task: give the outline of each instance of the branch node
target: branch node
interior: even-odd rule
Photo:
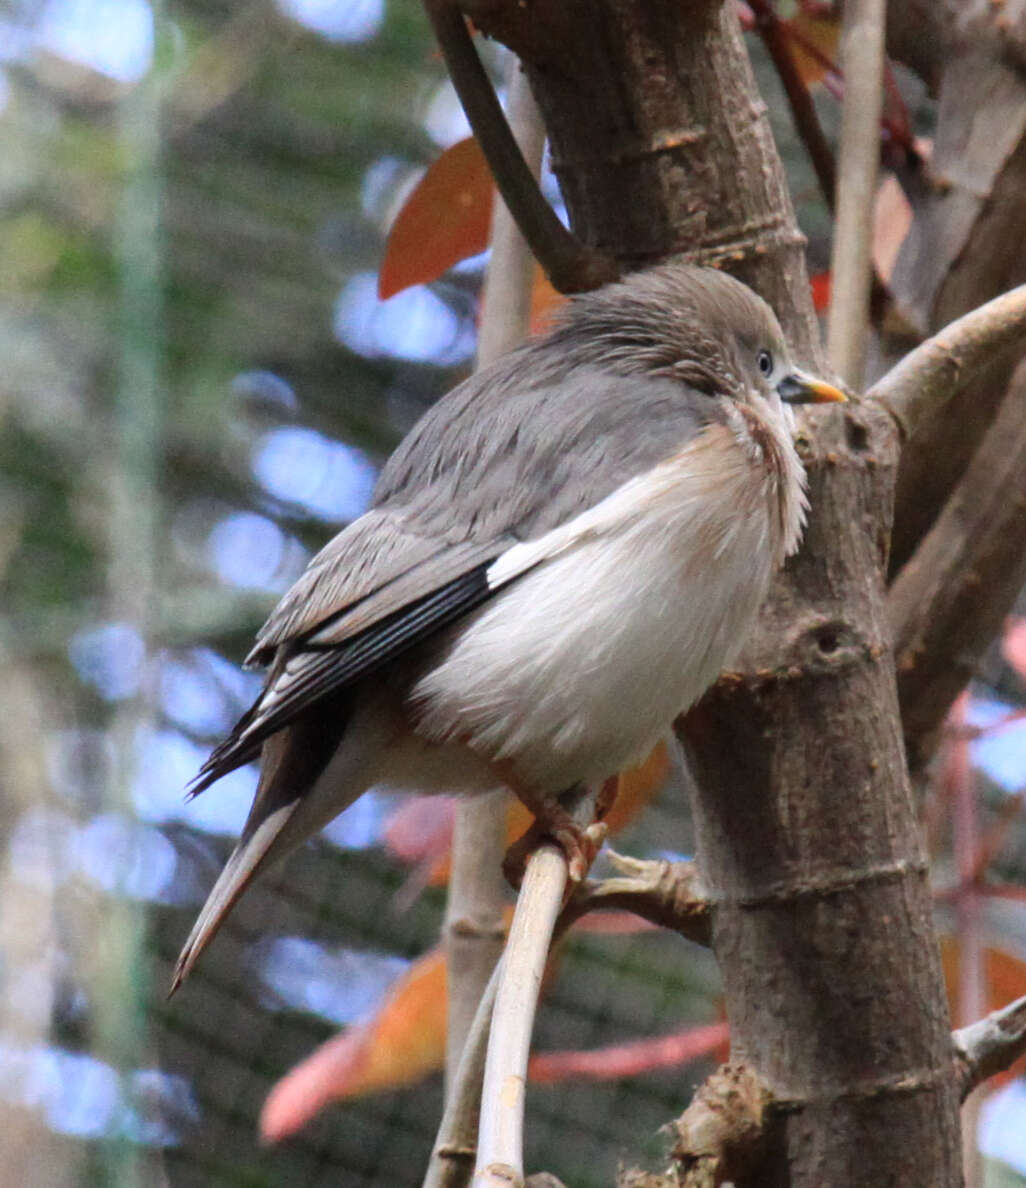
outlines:
[[[744,1064],[727,1064],[722,1066],[705,1081],[684,1113],[671,1127],[676,1135],[672,1155],[680,1167],[680,1188],[716,1188],[726,1182],[746,1179],[760,1157],[763,1143],[765,1113],[772,1100],[772,1093],[754,1071]]]

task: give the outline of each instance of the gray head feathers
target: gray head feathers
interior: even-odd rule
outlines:
[[[596,291],[573,298],[549,337],[550,345],[567,354],[574,363],[604,367],[622,374],[667,374],[703,392],[743,397],[746,388],[762,385],[757,359],[761,348],[769,352],[774,363],[789,359],[783,332],[770,306],[749,288],[726,273],[672,262],[633,275]]]

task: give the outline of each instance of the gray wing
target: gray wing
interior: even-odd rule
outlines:
[[[261,744],[327,696],[377,670],[493,596],[500,587],[488,582],[489,565],[516,542],[542,536],[681,449],[716,415],[716,402],[666,376],[618,376],[605,370],[571,365],[542,343],[530,344],[459,386],[432,408],[399,447],[381,474],[371,510],[332,540],[279,604],[260,633],[250,659],[273,664],[262,695],[212,755],[193,784],[194,794],[258,754]]]
[[[714,400],[665,376],[617,375],[563,361],[543,342],[529,344],[467,380],[434,405],[394,452],[380,475],[370,510],[330,541],[279,603],[260,632],[248,662],[268,663],[279,646],[317,631],[320,644],[336,644],[499,554],[513,543],[537,537],[592,506],[634,476],[670,457],[719,414]]]

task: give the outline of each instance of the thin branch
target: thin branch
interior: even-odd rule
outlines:
[[[529,859],[522,884],[502,970],[489,1041],[482,1096],[478,1156],[474,1179],[475,1185],[500,1185],[505,1188],[523,1181],[523,1118],[528,1055],[537,1001],[552,934],[566,887],[567,867],[565,856],[555,845],[543,844]]]
[[[455,88],[505,202],[554,287],[564,293],[589,290],[618,277],[619,270],[615,262],[581,242],[565,228],[543,196],[522,155],[474,47],[463,16],[452,0],[426,0],[426,8]]]
[[[503,948],[505,933],[504,921],[505,883],[501,870],[509,795],[504,789],[487,795],[462,798],[456,810],[452,848],[452,868],[443,930],[448,972],[446,1060],[446,1088],[454,1083],[464,1043],[482,993]],[[482,299],[476,366],[483,368],[519,343],[528,335],[534,272],[533,256],[502,199],[495,203],[490,236],[491,252]],[[508,54],[509,117],[511,131],[534,178],[539,175],[545,140],[544,128],[525,74],[514,54]]]
[[[481,996],[465,1041],[456,1073],[450,1081],[446,1105],[422,1188],[464,1188],[470,1177],[476,1159],[478,1118],[480,1109],[482,1084],[490,1027],[503,964],[501,959],[493,969],[487,985]]]
[[[956,1060],[959,1066],[961,1096],[963,1101],[975,1087],[990,1077],[1009,1068],[1014,1061],[1026,1053],[1026,995],[1008,1005],[953,1033],[952,1038]]]
[[[527,1068],[532,1029],[542,977],[567,884],[568,874],[566,856],[553,844],[542,844],[528,859],[502,964],[502,972],[493,1014],[483,1086],[475,1185],[506,1188],[523,1183],[523,1121]],[[594,818],[596,795],[588,790],[579,795],[571,810],[575,822],[590,824]]]
[[[828,210],[834,214],[836,193],[836,169],[833,149],[823,130],[810,90],[797,64],[791,42],[800,41],[809,46],[813,45],[777,16],[770,0],[750,0],[755,26],[771,58],[785,92],[797,133],[807,151]],[[892,303],[888,287],[874,267],[872,271],[869,307],[870,320],[875,325],[881,324]],[[835,66],[826,59],[826,68],[836,70]],[[813,46],[819,58],[824,56]]]
[[[907,355],[869,390],[866,397],[880,403],[893,417],[906,440],[914,434],[923,420],[969,384],[993,359],[996,354],[1019,339],[1026,340],[1026,285],[1021,285],[990,301],[951,323]]]
[[[778,16],[769,0],[748,0],[755,19],[755,26],[772,60],[785,92],[797,132],[808,153],[827,207],[833,212],[835,203],[836,173],[833,150],[823,130],[809,89],[797,65],[791,48],[792,36]]]
[[[610,852],[611,859],[623,873],[624,877],[585,881],[566,906],[561,922],[568,926],[589,912],[599,910],[626,910],[661,927],[670,929],[696,943],[706,946],[710,944],[711,909],[700,880],[698,869],[693,861],[640,860]]]
[[[828,322],[828,351],[832,364],[844,380],[856,390],[862,387],[868,332],[868,303],[872,273],[871,250],[873,208],[879,159],[879,130],[883,99],[884,32],[885,0],[847,0],[843,12],[842,57],[845,73],[836,218],[831,266],[831,298]]]

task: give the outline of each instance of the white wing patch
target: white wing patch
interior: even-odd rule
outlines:
[[[672,492],[679,490],[682,479],[701,481],[701,464],[707,449],[703,449],[703,434],[677,455],[671,457],[647,473],[628,481],[594,506],[537,539],[519,543],[509,548],[494,561],[487,571],[488,588],[498,589],[541,563],[554,558],[569,549],[590,540],[617,533],[629,527]],[[714,482],[723,476],[717,472],[723,459],[717,450],[714,458],[710,458],[709,481]]]

